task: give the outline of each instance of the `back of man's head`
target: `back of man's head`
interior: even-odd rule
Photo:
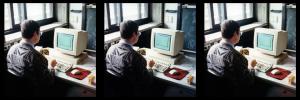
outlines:
[[[131,36],[132,38],[132,36],[134,32],[138,32],[138,24],[133,21],[129,20],[128,20],[126,21],[125,21],[120,24],[120,30],[121,38],[125,39],[129,39]]]
[[[222,37],[226,39],[229,39],[233,37],[235,32],[239,31],[240,27],[240,26],[236,21],[230,20],[225,20],[223,23],[222,21],[221,28]]]
[[[31,20],[26,20],[22,22],[20,26],[21,28],[22,37],[27,39],[31,39],[33,36],[35,32],[40,32],[39,31],[40,29],[40,25],[35,21]],[[36,33],[38,34],[40,33]]]

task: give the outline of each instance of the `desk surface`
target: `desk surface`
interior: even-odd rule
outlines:
[[[196,56],[194,55],[185,55],[184,59],[182,59],[177,63],[179,64],[173,65],[170,67],[175,67],[185,70],[189,71],[189,72],[183,79],[179,80],[174,79],[166,76],[162,73],[161,72],[153,71],[153,75],[157,78],[164,80],[171,83],[174,83],[181,86],[194,90],[196,90],[196,86],[195,84],[193,85],[188,84],[187,80],[189,75],[195,74],[192,76],[196,76]],[[194,79],[196,79],[195,77]]]
[[[285,69],[291,71],[291,74],[290,74],[285,78],[283,80],[279,80],[266,75],[266,73],[260,72],[256,70],[255,73],[256,77],[257,77],[272,83],[277,84],[284,87],[288,88],[292,90],[296,90],[296,86],[294,85],[289,84],[288,81],[288,77],[292,75],[293,74],[297,75],[296,74],[296,57],[288,56],[288,58],[284,59],[280,64],[274,65],[273,66]],[[254,58],[250,56],[246,56],[246,57],[249,61],[249,59],[254,59]],[[252,48],[248,48],[249,50],[250,53],[252,49]]]
[[[172,65],[172,66],[185,70],[189,71],[189,72],[183,79],[179,80],[174,79],[166,76],[162,73],[160,72],[154,71],[153,75],[158,78],[174,83],[178,84],[191,89],[196,90],[196,86],[195,85],[191,85],[187,83],[188,76],[193,75],[191,74],[195,74],[196,76],[195,70],[196,72],[196,61],[195,57],[185,56],[184,60],[183,58],[180,64],[178,65]]]
[[[78,67],[88,70],[92,71],[91,72],[89,75],[82,80],[80,80],[67,76],[66,73],[58,71],[55,71],[55,76],[69,82],[74,83],[81,86],[85,87],[92,90],[96,90],[96,86],[94,85],[89,84],[88,81],[88,77],[91,75],[96,75],[96,57],[88,56],[89,57],[85,59],[82,63],[83,64],[73,65],[73,67]],[[47,59],[52,58],[50,59],[54,59],[49,56],[48,55]],[[49,52],[53,52],[51,48],[49,51]]]

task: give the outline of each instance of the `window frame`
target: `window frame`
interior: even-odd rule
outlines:
[[[214,12],[213,7],[213,3],[209,3],[211,18],[211,22],[212,26],[210,29],[204,30],[204,34],[206,35],[220,31],[220,25],[223,20],[227,20],[227,10],[226,3],[218,3],[218,4],[223,6],[217,8],[220,10],[220,8],[224,11],[219,11],[219,16],[220,14],[219,18],[221,18],[220,21],[220,23],[218,24],[215,23]],[[252,3],[252,17],[248,18],[247,17],[243,19],[239,20],[236,20],[241,26],[249,24],[257,21],[256,15],[255,11],[256,7],[255,3]],[[245,11],[244,11],[245,13],[247,12]]]
[[[14,14],[13,3],[8,3],[10,8],[9,11],[10,9],[11,16],[10,14],[12,25],[12,27],[10,29],[4,30],[4,35],[6,35],[20,31],[20,24],[21,22],[17,24],[15,22]],[[38,20],[34,20],[38,23],[39,23],[40,26],[46,25],[57,21],[56,15],[57,14],[53,12],[56,10],[56,6],[55,3],[52,3],[53,7],[52,5],[52,17],[48,18],[47,17],[44,19]],[[20,16],[24,17],[25,20],[27,20],[27,12],[26,3],[19,3],[25,5],[23,6],[24,14]],[[18,7],[19,9],[21,8],[19,7]],[[46,14],[46,11],[45,12]]]
[[[104,3],[106,4],[107,20],[108,18],[107,23],[108,29],[104,29],[104,35],[109,34],[113,32],[119,31],[119,25],[121,21],[122,23],[123,19],[123,12],[122,7],[123,9],[122,4],[124,3],[115,3],[113,4],[118,5],[120,6],[115,8],[118,8],[118,11],[115,11],[115,15],[120,15],[120,19],[118,19],[120,22],[117,21],[116,24],[111,24],[111,17],[110,10],[110,6],[109,4],[111,3]],[[139,15],[140,18],[136,20],[132,20],[135,22],[139,25],[141,25],[149,23],[152,21],[151,16],[151,9],[149,9],[153,6],[152,5],[151,3],[147,3],[148,5],[147,13],[147,17],[146,18],[142,18],[142,16],[143,15]],[[142,3],[137,3],[139,4],[138,6],[139,8],[137,9],[139,9],[143,8],[141,6]],[[141,10],[137,10],[139,11],[139,14],[142,14],[140,13],[141,11]]]

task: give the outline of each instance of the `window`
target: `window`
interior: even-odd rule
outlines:
[[[5,22],[4,28],[5,30],[13,28],[12,27],[12,23],[10,15],[11,17],[10,6],[8,3],[5,3],[5,9],[4,13],[5,11],[4,24]]]
[[[210,9],[210,7],[208,3],[205,3],[205,9],[204,14],[205,12],[205,19],[204,17],[205,22],[204,20],[205,24],[204,26],[206,27],[204,29],[206,30],[212,28],[211,16],[210,18],[211,14]]]
[[[221,12],[221,8],[220,10],[221,6],[220,8],[221,4],[215,3],[213,4],[214,18],[215,24],[220,24],[222,18],[221,14],[222,16]]]
[[[123,3],[122,6],[123,16],[123,20],[135,20],[145,18],[147,17],[147,12],[148,8],[147,10],[146,4],[129,3]]]
[[[122,21],[127,20],[131,20],[136,21],[139,25],[143,24],[147,22],[149,18],[149,4],[147,3],[107,3],[104,4],[105,10],[104,8],[105,17],[104,15],[105,24],[104,26],[105,30],[108,29],[113,29],[117,27]]]
[[[240,20],[252,17],[253,15],[252,16],[253,9],[250,9],[250,4],[248,3],[249,4],[241,3],[227,3],[226,6],[227,9],[225,10],[229,11],[227,13],[227,18],[229,19],[236,20]],[[239,12],[241,13],[236,13]]]
[[[138,19],[140,14],[139,15],[138,4],[132,3],[123,3],[122,6],[122,10],[124,11],[123,14],[123,19],[126,20],[131,20],[129,19],[133,20],[137,20]]]
[[[120,13],[120,4],[116,3],[110,3],[109,6],[110,18],[111,24],[115,24],[120,23],[120,16],[121,18]]]
[[[143,3],[143,5],[142,3],[140,9],[141,7],[141,18],[147,18],[148,16],[148,5]]]
[[[106,30],[108,27],[107,14],[106,4],[104,4],[104,13],[105,11],[104,16],[105,14],[104,21],[104,29]]]
[[[204,28],[206,31],[210,30],[214,30],[214,31],[219,30],[219,26],[222,21],[229,19],[238,21],[240,23],[244,22],[249,19],[254,17],[253,14],[253,3],[205,3],[205,16],[204,21],[205,19],[205,24]]]
[[[52,7],[53,5],[49,3],[27,3],[26,5],[27,19],[38,20],[40,20],[53,17],[53,13],[52,15],[53,10]],[[35,12],[33,13],[27,13],[29,12]]]
[[[26,14],[24,12],[24,9],[21,8],[24,8],[24,4],[20,3],[14,3],[13,6],[14,18],[15,24],[19,24],[21,21],[25,19],[25,16],[21,16]]]
[[[39,23],[44,23],[40,25],[42,25],[47,24],[42,21],[50,20],[49,19],[54,17],[53,14],[53,3],[5,3],[5,19],[4,17],[5,23],[5,31],[8,31],[4,34],[12,33],[14,31],[19,31],[19,29],[18,27],[21,22],[26,19],[36,20]]]

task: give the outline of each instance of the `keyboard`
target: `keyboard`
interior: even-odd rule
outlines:
[[[261,62],[257,62],[256,66],[258,69],[258,71],[263,72],[264,72],[264,73],[272,68],[272,64],[269,64]]]
[[[155,70],[162,73],[168,69],[171,65],[172,64],[168,64],[159,62],[156,61],[154,66]]]
[[[71,69],[73,65],[72,64],[68,64],[60,62],[59,61],[56,65],[57,70],[61,72],[65,72]]]

